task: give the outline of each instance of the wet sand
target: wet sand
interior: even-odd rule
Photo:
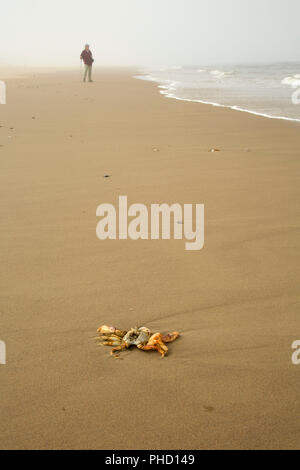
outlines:
[[[300,367],[291,363],[292,341],[299,339],[300,221],[300,125],[296,123],[272,120],[226,109],[168,99],[159,94],[154,84],[132,79],[133,70],[112,69],[95,71],[93,84],[81,84],[78,71],[39,71],[7,80],[7,105],[0,105],[0,204],[1,220],[0,243],[0,337],[7,345],[7,365],[0,365],[0,448],[5,449],[229,449],[294,449],[300,446],[299,413],[299,389]],[[103,202],[117,204],[119,195],[128,195],[128,203],[205,203],[205,245],[202,251],[184,251],[184,240],[99,240],[96,236],[96,207]],[[158,354],[132,350],[124,352],[119,361],[109,356],[109,348],[98,346],[94,339],[97,327],[106,322],[122,328],[143,324],[155,331],[179,331],[182,337],[170,345],[170,354],[162,360]],[[222,151],[209,153],[213,147]]]

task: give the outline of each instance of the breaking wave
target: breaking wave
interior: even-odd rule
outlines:
[[[300,88],[300,74],[295,73],[300,70],[300,63],[289,63],[285,64],[245,65],[223,68],[205,66],[191,67],[174,66],[161,69],[149,70],[143,70],[136,78],[157,83],[161,94],[168,98],[201,103],[227,108],[269,118],[300,122],[300,107],[292,99],[293,94],[292,89]]]
[[[285,77],[281,82],[282,84],[291,86],[292,88],[296,88],[300,87],[300,74],[294,74],[296,75]]]

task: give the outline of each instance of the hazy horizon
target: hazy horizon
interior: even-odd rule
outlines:
[[[123,0],[86,0],[83,4],[77,0],[2,0],[2,23],[0,33],[0,66],[70,67],[79,65],[79,56],[84,44],[88,42],[95,57],[95,66],[118,66],[160,67],[176,65],[227,64],[250,64],[300,61],[300,30],[299,26],[300,4],[298,0],[154,0],[131,0],[127,2]]]

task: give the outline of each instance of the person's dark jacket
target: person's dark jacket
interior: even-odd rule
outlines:
[[[93,64],[94,60],[92,56],[92,52],[89,50],[84,49],[81,54],[80,58],[83,59],[85,65],[91,66]]]

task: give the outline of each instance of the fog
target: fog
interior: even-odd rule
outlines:
[[[79,66],[79,55],[85,43],[89,43],[96,60],[94,65],[134,65],[141,66],[204,65],[228,63],[250,63],[300,60],[300,0],[79,0],[0,0],[1,9],[0,48],[0,65],[45,66]]]

